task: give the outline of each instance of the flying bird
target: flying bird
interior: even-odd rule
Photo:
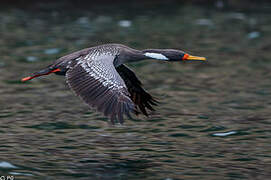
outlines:
[[[122,124],[124,115],[130,117],[130,113],[138,114],[142,113],[148,117],[148,111],[154,111],[153,106],[157,105],[157,101],[147,92],[142,88],[142,84],[133,71],[126,66],[125,63],[133,62],[148,59],[153,59],[165,61],[181,61],[194,60],[205,61],[206,57],[199,57],[190,55],[180,50],[170,49],[152,49],[138,50],[119,44],[106,44],[84,49],[59,58],[46,68],[32,74],[31,76],[23,78],[21,81],[25,82],[37,77],[53,73],[66,76],[67,83],[74,92],[77,95],[92,108],[96,108],[100,112],[102,112],[105,116],[110,118],[112,125],[116,122]]]

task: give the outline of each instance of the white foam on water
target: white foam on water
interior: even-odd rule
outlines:
[[[220,137],[232,135],[238,133],[235,131],[228,131],[230,132],[219,133],[215,133],[212,135],[216,136],[220,136]]]
[[[11,164],[11,163],[3,161],[1,161],[0,164],[0,168],[18,168],[16,166]]]

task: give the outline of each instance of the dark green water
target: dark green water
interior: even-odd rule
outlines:
[[[270,57],[271,53],[271,9],[270,4],[259,5],[254,9],[236,9],[220,10],[210,6],[195,6],[181,3],[169,4],[153,3],[139,4],[135,3],[104,6],[100,4],[75,6],[62,3],[42,3],[20,8],[13,6],[1,7],[0,14],[0,150],[0,176],[13,176],[17,179],[157,179],[165,180],[182,179],[269,179],[271,175],[271,75],[270,71],[271,65]],[[194,55],[207,56],[209,63],[169,63],[153,61],[145,61],[129,65],[142,80],[145,88],[156,96],[161,103],[156,112],[149,118],[141,117],[134,120],[126,120],[124,126],[109,126],[106,119],[101,115],[92,111],[70,92],[63,77],[55,76],[42,77],[27,83],[19,83],[21,78],[48,65],[51,61],[65,54],[83,48],[111,42],[125,44],[138,49],[151,48],[175,48],[182,49]]]

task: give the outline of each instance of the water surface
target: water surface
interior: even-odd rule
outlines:
[[[271,115],[270,111],[271,103],[270,45],[271,25],[270,4],[257,5],[262,11],[235,8],[222,10],[212,6],[198,6],[174,2],[176,3],[147,3],[142,5],[125,3],[104,5],[79,5],[73,6],[63,3],[37,3],[26,8],[12,6],[2,7],[0,13],[0,98],[0,175],[13,176],[17,179],[160,179],[166,180],[177,179],[268,179],[271,174]],[[206,63],[169,63],[158,61],[144,61],[129,65],[142,80],[146,89],[157,97],[161,103],[156,112],[148,118],[140,116],[134,120],[127,120],[123,126],[110,126],[102,115],[92,111],[69,90],[63,77],[53,76],[42,77],[23,84],[19,80],[30,73],[45,67],[55,59],[73,51],[105,43],[122,43],[138,49],[151,48],[178,48],[195,55],[205,56],[210,60]]]

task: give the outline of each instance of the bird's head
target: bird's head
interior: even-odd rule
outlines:
[[[148,58],[160,60],[173,61],[186,61],[191,60],[205,61],[206,59],[205,57],[193,56],[189,54],[179,50],[169,49],[153,49],[149,50],[145,50],[144,52],[144,55]]]

